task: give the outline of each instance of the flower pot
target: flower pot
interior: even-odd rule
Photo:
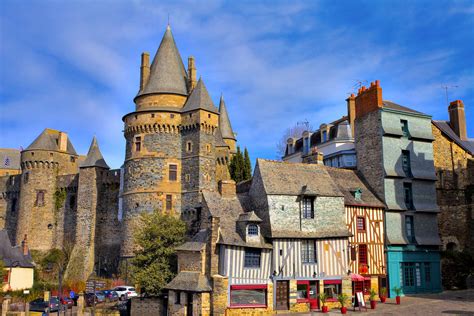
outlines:
[[[400,300],[401,300],[400,296],[396,296],[396,304],[399,305],[400,305]]]
[[[327,313],[328,311],[328,306],[322,306],[322,311],[323,313]]]
[[[380,299],[381,303],[385,303],[386,301],[386,297],[384,296],[380,296]]]
[[[370,301],[371,309],[375,309],[376,307],[376,301],[374,300],[372,300]]]
[[[346,314],[347,312],[347,307],[342,307],[341,310],[341,314]]]

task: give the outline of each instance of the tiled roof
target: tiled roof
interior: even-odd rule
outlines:
[[[20,159],[21,157],[20,150],[16,149],[2,148],[0,150],[0,169],[20,169]]]
[[[448,137],[461,147],[472,155],[474,155],[474,141],[473,139],[465,140],[461,140],[457,134],[453,131],[448,121],[437,121],[433,120],[432,123]]]
[[[33,268],[34,266],[31,256],[29,253],[25,256],[22,252],[22,248],[19,246],[11,246],[11,243],[8,234],[6,230],[0,230],[0,259],[4,260],[5,267],[16,267],[29,268]]]
[[[222,198],[219,193],[213,191],[203,190],[203,195],[204,201],[213,217],[218,217],[220,220],[220,233],[218,243],[223,244],[247,247],[272,248],[272,246],[263,240],[263,238],[259,244],[248,244],[237,231],[237,222],[241,214],[245,214],[245,211],[239,198],[240,197],[228,198]]]
[[[59,147],[58,142],[60,131],[47,128],[33,141],[33,143],[28,146],[26,150],[42,149],[43,150],[59,151]],[[77,154],[68,136],[67,143],[67,147],[66,152],[72,155],[77,155]]]
[[[204,275],[199,272],[180,271],[172,281],[165,286],[166,289],[177,290],[189,291],[194,292],[208,292],[213,291],[208,280],[205,275]]]
[[[228,114],[223,96],[222,95],[220,99],[219,110],[220,115],[219,118],[219,127],[221,131],[222,135],[223,138],[232,139],[236,140],[235,139],[235,137],[231,124]]]
[[[200,109],[205,110],[218,114],[219,112],[215,106],[202,79],[200,78],[197,84],[191,93],[186,102],[183,108],[182,112],[186,112]]]
[[[384,208],[385,206],[372,192],[370,188],[364,183],[354,170],[349,170],[338,168],[326,167],[326,169],[329,174],[334,182],[338,185],[339,189],[344,195],[345,205],[362,205],[367,206]],[[361,189],[361,195],[360,200],[356,200],[354,193],[357,189]]]
[[[293,163],[258,159],[257,163],[266,193],[272,195],[299,195],[303,194],[321,196],[337,196],[341,197],[345,195],[340,191],[338,187],[331,178],[324,165],[299,163]]]
[[[102,155],[98,145],[96,137],[94,136],[88,152],[87,156],[85,160],[80,166],[81,168],[90,167],[99,167],[109,169],[109,167],[105,161]]]
[[[188,96],[187,87],[187,74],[181,57],[178,50],[169,26],[168,26],[165,32],[159,47],[151,65],[149,79],[143,90],[139,92],[137,96],[155,93],[171,93]]]

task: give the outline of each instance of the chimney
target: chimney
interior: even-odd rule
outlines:
[[[63,132],[60,131],[59,134],[58,139],[58,143],[59,151],[67,151],[67,147],[68,139],[67,133]]]
[[[465,118],[464,103],[460,100],[456,100],[451,102],[448,108],[449,113],[450,125],[454,132],[458,135],[461,140],[467,140],[466,120]]]
[[[193,90],[196,84],[196,72],[195,61],[193,56],[190,56],[188,59],[188,78],[189,82],[188,83],[189,87],[189,91]]]
[[[376,82],[372,82],[369,88],[363,86],[359,89],[358,94],[355,98],[355,118],[359,118],[369,113],[377,110],[383,107],[382,91],[379,80],[374,81]]]
[[[323,164],[323,157],[324,157],[323,153],[317,151],[317,148],[313,148],[310,154],[303,157],[303,163],[324,165]]]
[[[149,57],[150,57],[148,52],[144,52],[141,56],[141,65],[140,72],[141,70],[140,77],[140,91],[142,91],[147,83],[149,79],[150,71]]]
[[[25,234],[24,237],[23,241],[21,242],[22,252],[24,256],[27,256],[29,253],[29,251],[27,243],[27,234]]]
[[[229,198],[236,197],[236,185],[235,181],[231,180],[220,180],[218,184],[218,188],[219,192],[223,198]]]
[[[346,99],[347,105],[347,111],[348,115],[349,123],[351,127],[352,136],[354,137],[354,129],[355,111],[355,95],[353,94],[351,94],[349,98]]]

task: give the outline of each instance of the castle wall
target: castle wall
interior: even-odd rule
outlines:
[[[20,187],[21,175],[14,175],[12,176],[6,176],[0,177],[0,229],[6,229],[8,233],[9,237],[11,241],[16,241],[16,234],[18,217],[20,200]]]

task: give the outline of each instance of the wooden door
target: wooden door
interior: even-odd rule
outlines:
[[[187,293],[187,314],[188,316],[192,316],[193,314],[193,293]]]
[[[287,281],[277,281],[276,286],[276,310],[288,310],[289,308],[289,282]]]

